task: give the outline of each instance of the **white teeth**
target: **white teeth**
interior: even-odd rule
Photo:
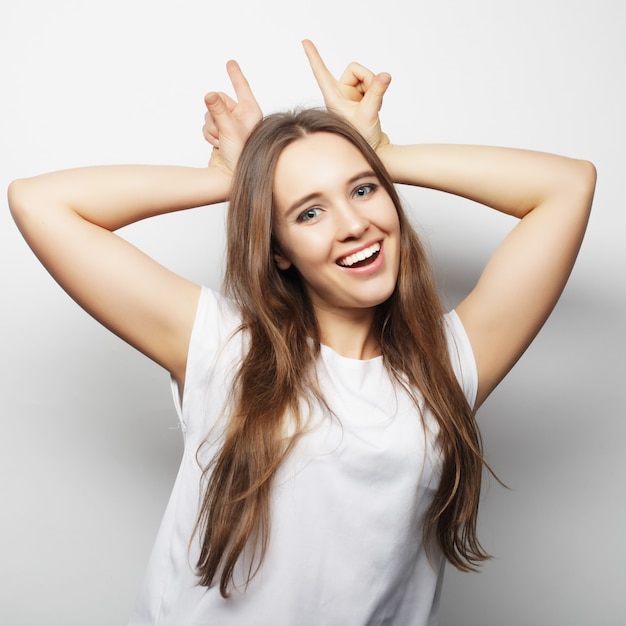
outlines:
[[[376,242],[369,247],[353,254],[343,258],[338,261],[339,264],[345,267],[349,267],[360,261],[362,261],[369,258],[375,254],[380,251],[380,243]]]

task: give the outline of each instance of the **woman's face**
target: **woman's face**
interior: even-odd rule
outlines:
[[[279,268],[284,270],[294,264],[304,281],[315,309],[334,310],[361,310],[374,307],[389,298],[395,287],[398,274],[400,232],[397,211],[389,195],[380,184],[371,167],[359,150],[343,137],[325,132],[310,135],[292,142],[279,156],[274,179],[274,198],[275,204],[274,229],[280,248],[274,255]]]

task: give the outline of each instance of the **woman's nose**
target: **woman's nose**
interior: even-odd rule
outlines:
[[[340,240],[358,239],[365,233],[369,226],[369,220],[358,210],[353,207],[350,203],[347,203],[338,209],[338,219],[339,223],[338,230],[338,235]]]

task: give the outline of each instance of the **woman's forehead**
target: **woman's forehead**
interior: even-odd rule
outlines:
[[[275,171],[273,184],[275,198],[279,203],[286,202],[298,196],[322,191],[329,187],[343,184],[359,173],[372,170],[371,166],[359,149],[344,137],[326,132],[319,132],[298,139],[287,146],[280,155]]]

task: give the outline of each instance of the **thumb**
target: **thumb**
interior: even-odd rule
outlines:
[[[208,92],[204,98],[206,106],[210,113],[214,116],[220,116],[224,114],[227,110],[226,104],[222,98],[218,93],[214,92]]]
[[[387,73],[380,73],[375,76],[372,81],[363,98],[364,103],[367,108],[378,112],[382,106],[383,97],[391,81],[391,75]]]

